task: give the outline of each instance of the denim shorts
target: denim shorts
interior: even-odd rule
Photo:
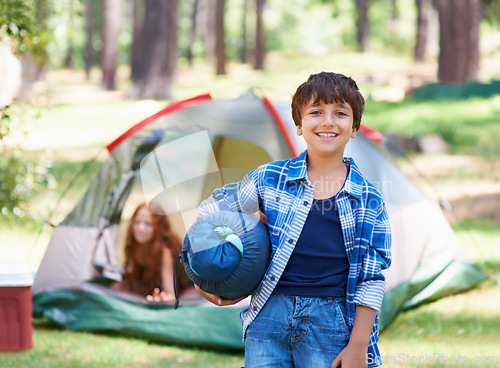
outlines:
[[[245,368],[269,367],[322,368],[329,368],[332,362],[348,343],[350,332],[346,322],[345,298],[319,297],[299,297],[273,293],[256,318],[248,328],[245,343]]]

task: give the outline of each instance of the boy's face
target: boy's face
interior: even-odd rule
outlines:
[[[338,103],[326,104],[323,102],[315,103],[313,98],[302,109],[301,113],[302,119],[302,125],[297,128],[297,135],[303,136],[306,142],[309,153],[315,152],[322,155],[327,154],[343,153],[345,147],[349,140],[356,137],[356,131],[353,127],[353,112],[351,106],[347,103]]]

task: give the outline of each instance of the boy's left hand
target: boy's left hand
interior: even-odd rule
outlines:
[[[368,366],[367,361],[367,347],[361,346],[356,346],[348,344],[335,359],[331,364],[330,368],[336,368],[340,366],[340,365],[344,368],[365,368]]]
[[[196,290],[200,295],[201,296],[212,303],[218,306],[222,306],[231,305],[235,304],[246,298],[247,296],[242,297],[238,299],[231,299],[233,300],[228,299],[208,293],[202,290],[195,284],[194,286]]]

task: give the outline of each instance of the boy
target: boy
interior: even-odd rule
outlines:
[[[261,283],[252,295],[250,306],[241,314],[245,344],[245,367],[343,367],[375,367],[382,364],[376,343],[378,339],[378,314],[386,283],[381,272],[391,263],[389,219],[382,199],[375,187],[364,179],[352,159],[343,157],[345,146],[359,128],[365,101],[353,79],[340,74],[322,72],[310,76],[306,82],[299,86],[292,100],[292,115],[297,128],[297,134],[305,139],[308,149],[295,158],[266,164],[248,173],[241,182],[227,185],[214,191],[212,196],[200,205],[201,214],[224,210],[252,213],[261,212],[267,222],[273,248],[269,267]],[[238,302],[211,295],[197,289],[204,298],[218,305],[228,305]]]

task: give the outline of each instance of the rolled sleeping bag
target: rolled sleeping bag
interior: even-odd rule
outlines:
[[[206,292],[229,299],[236,299],[251,294],[261,281],[267,269],[271,252],[271,244],[267,226],[252,215],[238,212],[221,211],[199,217],[190,227],[185,237],[181,254],[181,259],[188,277],[199,287]]]

